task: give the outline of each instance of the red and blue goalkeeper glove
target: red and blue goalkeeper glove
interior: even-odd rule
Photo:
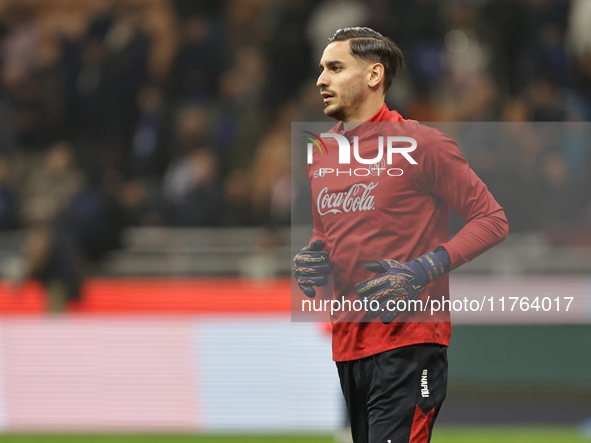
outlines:
[[[368,307],[367,312],[370,318],[374,319],[380,316],[383,323],[388,324],[395,320],[403,311],[397,309],[397,302],[412,300],[431,282],[448,272],[450,268],[450,258],[444,247],[438,247],[433,251],[425,254],[409,262],[400,262],[393,260],[370,261],[363,266],[370,271],[381,274],[357,284],[355,288],[358,296],[363,300],[367,300],[363,305]]]
[[[293,269],[295,272],[295,276],[300,288],[305,295],[310,298],[314,298],[317,294],[313,286],[320,287],[326,285],[328,281],[327,276],[331,274],[333,269],[327,252],[323,251],[324,247],[326,246],[324,242],[320,240],[316,240],[312,244],[305,247],[293,258]]]

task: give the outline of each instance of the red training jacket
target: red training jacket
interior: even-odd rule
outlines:
[[[508,223],[503,209],[494,199],[485,185],[470,168],[453,139],[437,130],[403,118],[385,105],[369,122],[391,122],[369,125],[365,123],[345,132],[342,121],[330,131],[346,136],[351,142],[350,165],[339,164],[338,146],[335,139],[324,137],[328,153],[314,151],[312,164],[308,164],[308,177],[312,188],[314,230],[311,242],[320,239],[324,241],[334,269],[334,299],[358,300],[354,285],[375,275],[362,267],[369,260],[395,259],[402,262],[411,260],[439,246],[445,247],[451,259],[451,269],[455,269],[502,241],[508,234]],[[333,324],[333,360],[341,361],[358,359],[403,346],[424,343],[434,343],[448,346],[451,332],[449,312],[441,312],[434,316],[428,311],[413,315],[406,313],[389,326],[378,321],[368,322],[365,311],[334,314],[331,319]],[[390,164],[381,163],[382,171],[356,161],[353,152],[353,137],[358,136],[360,156],[365,159],[375,158],[378,151],[377,142],[379,134],[411,137],[417,141],[417,149],[407,154],[418,164],[412,164],[403,154],[393,153]],[[449,279],[447,275],[430,284],[419,294],[421,300],[449,298]],[[466,222],[465,227],[449,241],[449,207],[453,208]],[[385,141],[383,159],[387,159]]]

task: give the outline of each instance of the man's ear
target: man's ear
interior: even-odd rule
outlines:
[[[368,86],[374,88],[378,86],[384,79],[385,72],[384,67],[381,63],[374,63],[369,66]]]

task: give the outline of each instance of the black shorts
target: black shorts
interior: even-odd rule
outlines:
[[[430,441],[433,425],[445,397],[447,386],[447,347],[434,344],[418,344],[395,349],[357,360],[336,363],[343,393],[346,401],[354,443],[426,443]]]

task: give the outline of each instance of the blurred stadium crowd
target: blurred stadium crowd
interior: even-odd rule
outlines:
[[[370,26],[395,40],[406,55],[407,69],[399,73],[387,97],[388,104],[406,117],[421,121],[572,122],[568,141],[529,143],[507,156],[503,150],[473,149],[467,141],[460,147],[506,209],[514,231],[551,227],[556,242],[583,242],[591,222],[589,125],[573,123],[591,121],[591,4],[588,0],[240,0],[211,1],[173,0],[26,0],[0,2],[0,229],[27,228],[28,276],[47,261],[52,238],[61,237],[65,249],[72,242],[94,260],[118,244],[118,233],[126,226],[207,226],[288,225],[290,220],[290,121],[325,121],[316,82],[318,60],[328,38],[341,26]]]

